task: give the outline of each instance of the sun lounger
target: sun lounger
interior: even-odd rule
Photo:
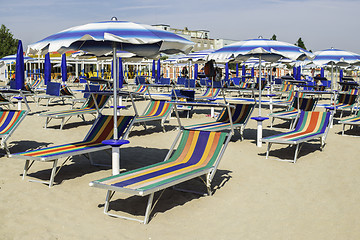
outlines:
[[[232,107],[230,111],[232,117],[230,122],[229,112],[227,107],[224,108],[217,119],[214,121],[203,123],[193,125],[185,126],[185,129],[198,130],[212,131],[216,131],[229,130],[238,129],[241,136],[241,140],[243,140],[243,133],[246,125],[254,109],[255,104],[232,104]]]
[[[40,102],[40,100],[45,99],[47,100],[47,105],[45,106],[48,106],[51,101],[52,100],[57,98],[61,100],[63,103],[64,105],[65,99],[74,98],[74,96],[68,88],[69,87],[63,86],[65,87],[61,87],[61,83],[53,82],[48,82],[47,85],[46,90],[46,94],[44,95],[36,95],[38,106]]]
[[[292,162],[295,163],[302,144],[311,140],[316,139],[320,139],[321,149],[323,149],[331,120],[332,116],[332,112],[315,112],[307,111],[309,112],[302,111],[296,125],[295,129],[291,131],[264,138],[263,137],[262,142],[267,142],[268,144],[266,155],[266,158],[268,158],[270,149],[273,143],[292,145],[296,145],[295,153],[294,158]]]
[[[87,154],[91,162],[92,160],[90,154],[91,153],[103,150],[111,149],[111,146],[103,144],[102,141],[112,139],[114,126],[113,116],[104,115],[100,115],[95,122],[87,134],[83,141],[43,148],[19,153],[11,154],[10,157],[24,159],[26,160],[24,168],[23,179],[24,179],[28,171],[35,161],[42,162],[53,162],[53,165],[49,181],[40,181],[30,180],[33,181],[48,184],[50,188],[54,182],[54,178],[61,168],[68,160],[74,156]],[[129,132],[133,122],[133,116],[118,116],[118,136],[123,139],[127,138]],[[57,171],[57,163],[60,158],[66,158],[66,159]]]
[[[336,104],[331,106],[330,108],[335,108],[335,111],[341,111],[340,116],[342,119],[343,111],[348,110],[350,109],[352,112],[357,102],[358,95],[342,93],[339,93],[338,96]]]
[[[161,125],[163,129],[164,133],[165,131],[164,123],[170,114],[172,109],[172,104],[164,100],[151,100],[147,107],[142,115],[136,115],[134,122],[134,123],[138,123],[142,124],[145,128],[146,130],[146,122],[153,121],[161,121]]]
[[[284,120],[289,120],[291,121],[290,125],[290,129],[293,129],[294,125],[294,124],[300,113],[300,111],[312,111],[315,109],[318,99],[319,98],[308,98],[302,97],[298,98],[296,97],[290,109],[286,111],[282,111],[274,113],[269,114],[269,117],[273,118],[272,119],[271,124],[271,128],[273,125],[274,119],[277,118]],[[298,102],[299,99],[299,104]]]
[[[10,151],[6,143],[6,142],[19,125],[21,123],[28,113],[28,111],[24,110],[0,110],[0,131],[1,147],[5,150],[8,155],[10,154]]]
[[[352,127],[360,126],[360,111],[357,111],[359,112],[355,115],[357,116],[355,116],[341,120],[338,122],[342,124],[342,135],[344,135],[345,127],[346,125],[350,125]]]
[[[107,191],[104,213],[111,216],[134,220],[147,224],[149,220],[154,193],[176,185],[183,182],[206,175],[206,184],[209,196],[211,193],[211,182],[215,174],[222,157],[231,137],[231,132],[215,132],[187,130],[181,130],[163,162],[138,169],[126,172],[106,178],[91,182],[90,186],[108,190]],[[149,196],[144,220],[117,215],[108,212],[111,198],[115,192],[119,192],[139,196]],[[176,151],[173,153],[176,144],[178,144]]]
[[[210,100],[208,99],[214,100],[216,99],[220,92],[220,88],[214,88],[208,87],[203,95],[199,96],[195,96],[195,101],[197,101]]]
[[[105,105],[111,96],[107,95],[91,94],[88,99],[81,108],[75,109],[77,108],[73,108],[68,110],[64,110],[51,112],[47,112],[39,114],[40,117],[46,117],[45,126],[46,129],[49,123],[52,119],[61,119],[61,120],[60,130],[62,130],[64,125],[71,117],[76,116],[80,116],[84,122],[85,120],[84,115],[87,114],[100,114]],[[93,100],[95,99],[96,101]]]

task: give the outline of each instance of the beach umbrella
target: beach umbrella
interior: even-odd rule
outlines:
[[[246,67],[244,63],[242,66],[242,74],[243,78],[242,76],[242,81],[246,80],[245,79],[246,73]]]
[[[198,77],[198,65],[196,62],[194,65],[194,79],[197,79]]]
[[[324,73],[324,68],[321,68],[320,73],[320,77],[324,78],[325,74]]]
[[[55,52],[64,53],[70,50],[77,51],[81,50],[99,56],[111,53],[115,53],[119,50],[129,52],[134,54],[138,57],[157,58],[161,53],[170,54],[183,53],[188,54],[193,47],[194,43],[182,37],[175,34],[149,25],[139,24],[127,21],[118,21],[114,16],[111,21],[95,22],[73,27],[47,37],[35,43],[28,46],[27,53],[44,54],[48,52]],[[118,100],[117,96],[118,84],[118,80],[117,59],[116,54],[113,54],[113,65],[114,71],[113,88],[114,110],[114,140],[118,140],[117,123],[117,110]],[[119,149],[113,148],[113,174],[119,173]]]
[[[65,52],[63,55],[62,53],[61,66],[61,70],[62,82],[64,85],[67,80],[67,65]]]
[[[356,62],[360,62],[360,55],[355,53],[343,50],[332,48],[329,49],[321,50],[314,53],[315,57],[312,61],[315,65],[320,66],[331,66],[331,90],[333,90],[333,87],[335,83],[333,77],[333,68],[337,66],[347,66],[351,64],[355,64]]]
[[[119,58],[119,80],[118,84],[119,88],[122,88],[124,80],[123,68],[122,59],[123,58]]]
[[[205,49],[207,50],[203,50],[189,53],[189,54],[182,56],[181,55],[178,59],[178,62],[186,62],[191,61],[197,63],[205,62],[209,54],[213,53],[216,50],[212,49]]]
[[[255,57],[259,59],[259,103],[258,107],[259,109],[259,113],[258,117],[252,119],[258,120],[257,135],[257,146],[260,147],[262,146],[261,137],[262,139],[262,121],[266,119],[261,116],[261,85],[262,73],[261,64],[262,60],[269,62],[277,62],[280,58],[285,58],[293,60],[304,60],[307,58],[312,58],[313,54],[299,47],[289,43],[274,40],[266,39],[260,37],[257,39],[251,39],[237,42],[228,45],[215,51],[209,55],[209,59],[212,59],[216,61],[231,61],[229,60],[245,61],[251,57]]]
[[[156,72],[155,68],[156,70],[155,61],[156,60],[153,60],[152,65],[152,79],[155,79],[156,73],[154,72]]]
[[[14,88],[16,89],[20,89],[20,90],[24,88],[25,77],[24,76],[24,54],[23,49],[22,42],[23,41],[19,40],[18,45],[16,56],[16,60],[15,75],[15,84]]]
[[[340,78],[339,76],[340,80],[341,82],[343,78],[343,69],[340,69]]]
[[[161,75],[161,64],[160,59],[158,59],[157,64],[156,81],[157,80],[159,80]]]
[[[225,80],[228,80],[229,78],[229,70],[228,63],[229,62],[225,63]]]
[[[239,75],[239,65],[240,64],[236,63],[236,77],[240,76]]]
[[[51,81],[51,66],[50,55],[48,52],[45,56],[44,65],[44,84],[47,85],[47,83]]]

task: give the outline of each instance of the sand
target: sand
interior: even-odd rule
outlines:
[[[213,196],[201,196],[169,189],[165,191],[155,207],[152,217],[148,225],[107,216],[103,212],[106,190],[89,187],[89,182],[111,175],[111,168],[91,166],[87,159],[75,157],[73,161],[66,164],[55,178],[56,183],[51,189],[44,184],[29,182],[21,177],[24,160],[5,157],[1,149],[0,168],[0,239],[248,239],[360,239],[360,207],[359,146],[360,138],[349,136],[341,136],[341,125],[335,124],[329,133],[325,149],[321,152],[317,141],[303,146],[296,164],[276,161],[278,157],[292,159],[294,150],[282,145],[274,145],[270,154],[270,159],[265,159],[266,146],[257,147],[255,142],[256,130],[256,121],[250,120],[246,128],[244,141],[240,141],[237,133],[229,144],[213,182],[214,192]],[[58,130],[59,121],[53,121],[47,130],[43,128],[45,119],[38,117],[37,114],[48,109],[66,109],[71,106],[58,104],[47,107],[30,103],[32,111],[11,137],[8,142],[12,153],[43,146],[72,142],[82,140],[91,125],[91,116],[86,116],[87,122],[83,123],[77,118],[72,119],[62,130]],[[121,167],[128,170],[133,169],[163,160],[177,133],[177,121],[173,117],[166,125],[167,132],[163,133],[158,124],[150,125],[146,131],[140,126],[135,127],[129,138],[130,144],[121,149]],[[111,211],[143,217],[147,198],[131,197],[117,193],[112,200],[110,207]],[[51,163],[35,163],[29,172],[29,179],[49,179]],[[183,123],[195,123],[209,120],[210,110],[197,110],[191,119],[182,118]],[[274,130],[269,128],[269,121],[264,122],[264,137],[286,130],[287,125],[277,119]],[[110,162],[110,156],[104,152],[97,153],[95,159],[102,162]],[[137,101],[140,110],[144,109],[145,101]],[[122,113],[133,114],[132,108]],[[199,186],[196,180],[188,184]],[[350,133],[360,136],[359,130]],[[264,115],[270,112],[265,108]]]

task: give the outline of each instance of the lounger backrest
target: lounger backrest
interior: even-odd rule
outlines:
[[[92,95],[90,95],[87,101],[84,105],[84,109],[85,108],[97,109],[96,108],[95,102],[93,97],[94,95],[97,104],[100,110],[101,109],[103,108],[110,97],[111,96],[106,95],[94,94]]]
[[[232,120],[233,123],[242,124],[246,123],[250,116],[254,108],[255,104],[235,104],[235,108],[231,108],[231,112]],[[220,122],[224,122],[229,123],[229,117],[228,110],[229,109],[225,108],[224,109],[220,114],[217,120],[215,121]]]
[[[300,115],[299,119],[296,125],[296,127],[294,131],[309,132],[316,133],[325,133],[327,127],[328,127],[331,114],[331,112],[328,112],[302,111]]]
[[[0,95],[0,102],[9,102],[9,100],[5,98],[1,93]]]
[[[61,85],[60,83],[52,82],[48,82],[47,85],[46,90],[46,94],[49,95],[56,96],[60,96],[60,91]]]
[[[148,108],[143,115],[146,116],[164,116],[168,114],[171,110],[172,106],[172,104],[164,100],[153,100]]]
[[[73,94],[70,89],[66,86],[64,86],[64,87],[60,89],[60,95],[67,96],[73,96]]]
[[[340,95],[339,93],[338,100],[338,104],[346,104],[351,105],[355,104],[357,96],[357,95],[341,93]]]
[[[9,134],[18,124],[22,119],[24,115],[25,115],[27,111],[23,110],[3,110],[1,111],[0,112],[0,134],[2,135]]]
[[[89,131],[84,140],[84,141],[89,142],[102,142],[103,140],[107,140],[112,139],[113,135],[114,125],[114,119],[112,115],[100,115],[92,127]],[[117,122],[118,124],[118,136],[123,136],[123,135],[130,125],[130,124],[135,116],[118,116]]]
[[[219,154],[226,139],[227,133],[221,132],[220,132],[185,130],[184,131],[178,147],[169,160],[148,166],[140,169],[134,170],[112,177],[106,178],[99,180],[101,183],[114,186],[145,191],[153,188],[162,184],[181,179],[193,173],[215,166],[218,159]]]
[[[292,91],[294,90],[294,85],[289,82],[286,82],[286,80],[283,84],[281,89],[279,90],[283,92]]]
[[[146,92],[148,87],[143,85],[139,85],[135,91],[133,92],[138,93],[145,93]]]
[[[202,96],[203,97],[217,97],[220,91],[220,89],[218,88],[207,88],[205,92]]]

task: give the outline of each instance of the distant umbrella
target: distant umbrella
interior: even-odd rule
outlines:
[[[61,71],[62,81],[64,85],[67,80],[67,68],[66,57],[65,52],[63,55],[62,53],[61,66]]]
[[[119,58],[119,82],[118,84],[119,88],[122,88],[123,86],[124,77],[123,70],[122,58]]]
[[[153,60],[152,63],[152,79],[155,79],[156,75],[156,71],[155,60]]]
[[[44,84],[47,85],[47,83],[51,81],[51,66],[50,55],[48,52],[45,56],[44,71]]]
[[[194,79],[197,79],[198,77],[198,64],[194,64]]]
[[[23,49],[22,42],[23,41],[19,40],[18,45],[16,57],[16,61],[15,76],[15,84],[14,88],[16,89],[20,89],[20,90],[24,88],[24,79],[25,81],[24,72],[24,54]]]
[[[159,80],[161,75],[161,64],[160,59],[158,59],[157,64],[157,69],[156,80]]]

